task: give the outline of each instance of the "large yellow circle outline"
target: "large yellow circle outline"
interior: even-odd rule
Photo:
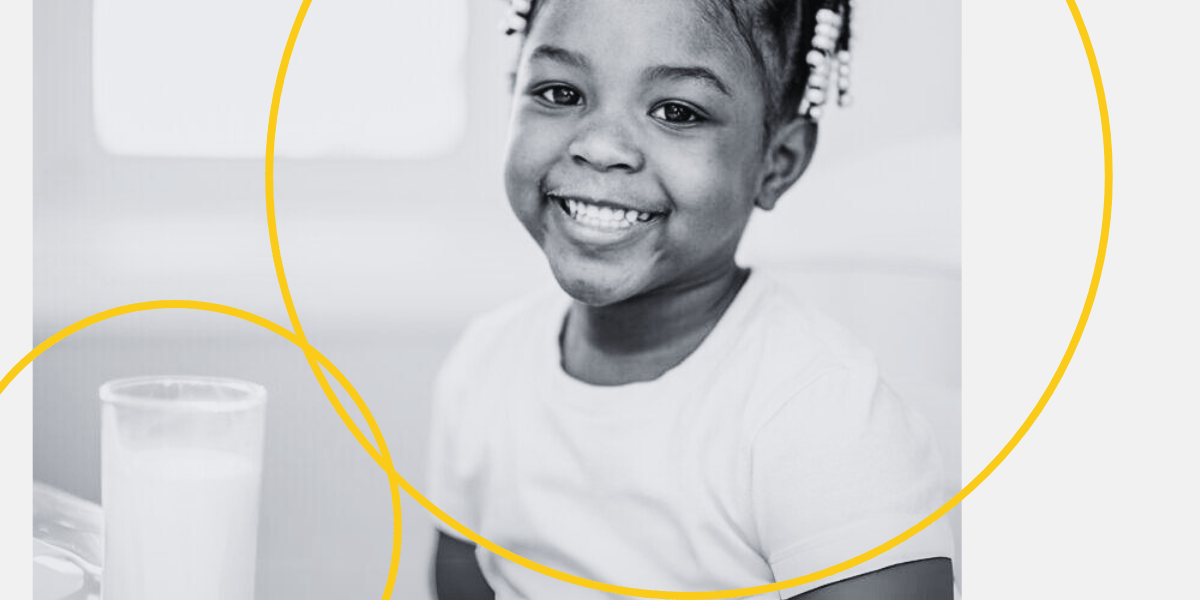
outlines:
[[[902,543],[947,513],[978,487],[1007,457],[1026,434],[1042,412],[1066,371],[1087,324],[1101,278],[1109,236],[1113,179],[1111,136],[1108,110],[1097,60],[1082,17],[1074,0],[1066,0],[1073,17],[1088,59],[1097,96],[1103,139],[1105,177],[1103,219],[1097,256],[1087,296],[1072,337],[1056,371],[1033,409],[1017,431],[988,465],[961,490],[934,512],[910,528],[877,547],[855,557],[811,574],[771,584],[735,589],[698,592],[660,591],[614,585],[595,581],[553,569],[514,553],[490,541],[453,519],[426,498],[396,472],[384,438],[366,403],[336,366],[308,342],[293,304],[283,268],[274,210],[273,176],[275,136],[279,105],[286,73],[294,46],[311,0],[303,0],[291,29],[277,75],[268,124],[265,177],[268,226],[276,275],[294,333],[267,319],[240,309],[212,303],[182,300],[153,301],[126,305],[98,313],[66,327],[37,346],[11,368],[0,382],[0,394],[34,360],[52,346],[84,328],[116,316],[149,310],[184,309],[221,313],[256,324],[277,334],[303,350],[311,369],[338,415],[363,448],[388,476],[393,508],[393,549],[383,599],[390,598],[394,587],[400,553],[402,524],[399,488],[403,490],[435,516],[485,549],[532,570],[563,581],[600,591],[637,597],[688,600],[714,600],[779,591],[815,581],[868,561]],[[364,417],[379,447],[377,451],[347,413],[325,376],[322,367],[329,371],[348,393]]]

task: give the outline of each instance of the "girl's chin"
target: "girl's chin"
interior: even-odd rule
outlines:
[[[580,303],[594,307],[602,307],[618,303],[637,295],[639,287],[627,271],[606,276],[595,273],[576,273],[552,265],[552,270],[559,285],[567,294]]]

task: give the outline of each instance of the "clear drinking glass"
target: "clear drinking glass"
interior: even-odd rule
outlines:
[[[253,600],[258,508],[260,490],[266,392],[260,385],[235,380],[185,376],[127,378],[102,385],[99,392],[102,403],[102,502],[105,520],[103,595],[104,600]]]

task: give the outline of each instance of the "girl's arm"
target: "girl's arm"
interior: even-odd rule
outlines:
[[[452,537],[439,531],[434,566],[435,593],[438,600],[494,600],[494,593],[484,578],[475,556],[475,544]]]
[[[796,596],[789,600],[952,600],[954,596],[952,562],[947,558],[934,558],[895,565],[824,586]]]

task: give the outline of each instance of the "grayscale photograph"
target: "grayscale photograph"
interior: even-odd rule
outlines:
[[[909,533],[962,488],[961,7],[957,1],[801,0],[214,0],[197,5],[147,0],[39,0],[33,3],[33,345],[105,310],[114,312],[59,341],[33,363],[33,587],[35,600],[263,600],[388,597],[407,600],[599,600],[681,592],[725,592],[724,597],[790,600],[956,599],[963,596],[961,508]]]

